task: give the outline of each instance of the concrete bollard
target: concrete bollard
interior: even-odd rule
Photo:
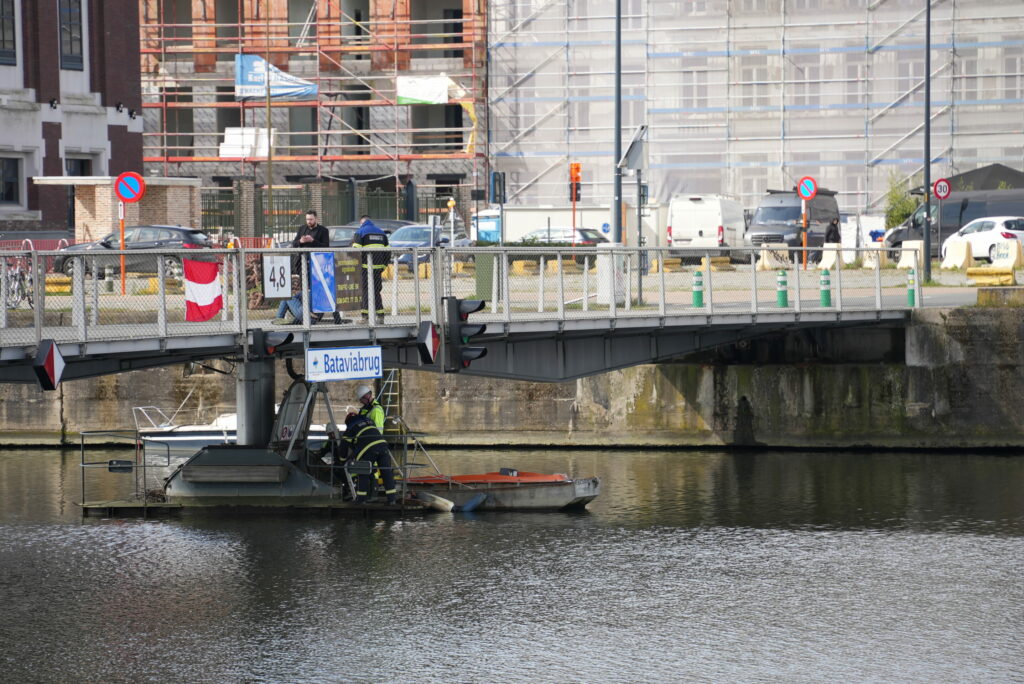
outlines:
[[[916,297],[916,288],[915,269],[911,267],[908,272],[907,297],[907,302],[909,307],[915,307]]]
[[[702,271],[698,270],[694,274],[692,297],[692,303],[694,307],[702,308],[704,305],[704,296],[703,275]]]
[[[820,305],[823,307],[831,307],[831,287],[829,269],[825,269],[821,272],[820,281]]]
[[[777,307],[782,308],[788,308],[788,289],[787,274],[785,270],[779,270],[777,277]]]
[[[115,271],[113,266],[106,266],[104,269],[104,287],[106,292],[114,292],[114,275]]]

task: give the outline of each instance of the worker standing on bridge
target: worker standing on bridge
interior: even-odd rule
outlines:
[[[372,388],[368,385],[359,385],[356,391],[357,399],[363,406],[359,409],[358,415],[368,418],[382,434],[383,432],[385,417],[385,413],[381,405],[376,399]]]
[[[362,289],[362,317],[368,317],[370,302],[369,288],[372,282],[374,304],[378,320],[385,312],[383,308],[381,295],[383,270],[390,260],[390,254],[388,250],[389,242],[387,234],[373,223],[367,215],[363,215],[360,220],[360,226],[354,236],[352,247],[375,250],[372,255],[366,254],[361,257]]]
[[[375,465],[380,471],[384,489],[388,504],[395,504],[397,495],[390,451],[381,433],[368,417],[350,413],[346,418],[346,431],[343,439],[348,443],[350,456],[356,460],[368,461]],[[374,478],[369,474],[359,474],[356,486],[355,503],[365,503],[373,490]]]

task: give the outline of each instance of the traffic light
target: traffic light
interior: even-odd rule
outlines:
[[[569,198],[571,202],[576,202],[581,200],[581,164],[576,162],[570,163],[569,172],[570,179],[569,190]]]
[[[276,332],[266,332],[261,329],[255,329],[252,331],[253,337],[253,343],[250,349],[250,356],[254,359],[264,359],[271,358],[279,347],[286,345],[292,342],[294,338],[294,333]]]
[[[505,172],[492,171],[490,177],[490,201],[494,204],[505,204],[507,201]]]
[[[470,339],[486,332],[486,324],[471,324],[467,323],[470,314],[480,311],[485,305],[485,300],[465,300],[454,297],[445,298],[447,324],[447,352],[449,361],[445,370],[449,372],[458,372],[464,368],[468,368],[472,361],[486,356],[487,351],[486,347],[476,346],[466,346]]]

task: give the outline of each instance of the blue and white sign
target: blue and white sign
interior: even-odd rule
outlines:
[[[305,353],[305,369],[308,380],[316,382],[382,378],[382,365],[381,346],[371,347],[359,347],[307,349]]]
[[[333,253],[327,252],[312,252],[310,256],[310,273],[311,311],[315,313],[327,313],[336,311],[336,291],[334,257]]]
[[[235,54],[235,100],[244,100],[256,98],[266,98],[266,73],[268,64],[262,57],[250,54]],[[317,84],[291,75],[269,64],[270,76],[270,97],[293,99],[316,96],[318,91]]]

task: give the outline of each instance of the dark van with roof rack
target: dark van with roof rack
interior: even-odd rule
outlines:
[[[785,244],[790,247],[798,247],[803,245],[801,234],[802,228],[801,217],[802,209],[801,200],[794,189],[789,191],[779,190],[767,190],[768,194],[761,200],[751,220],[744,239],[745,246],[757,248],[764,244]],[[817,247],[823,245],[825,232],[832,219],[839,219],[839,213],[835,192],[824,188],[819,188],[815,197],[807,203],[808,220],[807,233],[807,245]]]
[[[944,239],[975,219],[992,216],[1024,216],[1024,189],[1008,189],[1002,190],[968,191],[952,192],[949,197],[941,202],[941,233],[939,223],[939,202],[933,197],[931,201],[932,240],[931,247],[935,253]],[[883,240],[886,247],[894,250],[899,249],[904,241],[923,240],[923,229],[925,208],[923,202],[903,223],[886,231]]]

